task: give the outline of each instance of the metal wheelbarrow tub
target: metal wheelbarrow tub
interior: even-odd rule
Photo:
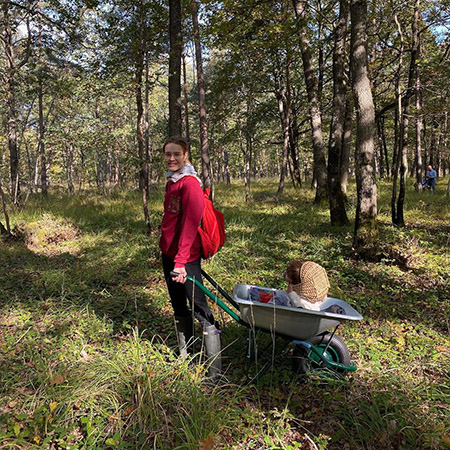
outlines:
[[[277,334],[287,336],[299,340],[308,340],[315,336],[339,325],[340,323],[348,320],[353,321],[362,320],[363,317],[352,307],[344,301],[336,298],[328,297],[321,303],[321,310],[326,309],[332,305],[338,305],[344,309],[345,314],[338,314],[321,311],[315,311],[301,308],[284,306],[248,300],[249,296],[249,290],[254,287],[270,291],[277,292],[273,289],[244,284],[239,284],[234,287],[233,294],[233,299],[239,306],[241,318],[252,327],[260,328]]]

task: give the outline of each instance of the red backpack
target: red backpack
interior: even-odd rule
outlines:
[[[209,198],[210,189],[206,188],[204,192],[205,208],[202,218],[201,224],[198,230],[201,240],[201,255],[203,259],[207,259],[214,255],[225,243],[225,231],[224,216],[221,212],[214,208],[213,204]]]

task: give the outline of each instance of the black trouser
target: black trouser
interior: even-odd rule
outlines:
[[[173,281],[170,272],[174,270],[174,261],[170,258],[163,254],[162,258],[164,274],[166,281],[171,301],[175,316],[186,317],[191,316],[192,312],[190,308],[194,305],[194,315],[204,328],[215,323],[215,321],[208,304],[204,293],[190,281],[186,281],[184,284]],[[200,259],[192,262],[186,263],[185,268],[188,275],[196,279],[202,283]]]

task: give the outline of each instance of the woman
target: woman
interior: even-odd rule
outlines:
[[[220,332],[215,325],[215,321],[203,292],[186,279],[186,274],[202,282],[201,273],[201,244],[198,229],[205,206],[204,197],[200,180],[192,165],[188,161],[188,144],[183,138],[175,136],[167,139],[163,148],[165,164],[169,170],[166,174],[167,180],[160,243],[164,273],[174,313],[180,354],[185,356],[192,347],[193,335],[193,315],[197,318],[202,326],[205,339],[206,354],[212,361],[209,371],[209,376],[218,374],[221,368],[220,349]],[[179,274],[174,277],[170,276],[171,270]]]

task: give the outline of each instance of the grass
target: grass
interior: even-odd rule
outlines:
[[[247,331],[213,306],[222,324],[225,376],[218,384],[205,383],[206,365],[177,358],[172,314],[160,265],[157,231],[146,237],[138,193],[116,192],[106,198],[90,192],[76,197],[51,195],[46,199],[31,196],[24,208],[11,212],[12,223],[23,239],[0,242],[0,449],[111,449],[116,448],[151,449],[313,449],[440,449],[450,447],[449,301],[450,281],[450,203],[443,193],[447,182],[438,183],[438,194],[407,192],[405,229],[390,226],[390,192],[388,183],[379,184],[380,262],[354,261],[351,248],[352,227],[330,228],[327,207],[314,207],[312,191],[287,188],[280,200],[275,199],[276,181],[261,180],[252,184],[253,198],[245,205],[242,184],[216,187],[217,206],[226,217],[227,244],[204,268],[230,293],[238,282],[284,288],[283,271],[291,259],[302,258],[318,262],[328,269],[332,294],[349,302],[365,317],[362,322],[347,325],[340,331],[359,370],[347,378],[294,377],[288,356],[277,362],[259,384],[248,384],[245,376]],[[152,191],[151,218],[155,228],[161,221],[163,188]],[[272,336],[258,337],[258,365],[272,358]],[[354,217],[354,204],[350,201],[349,216]],[[252,364],[250,374],[259,369]]]

